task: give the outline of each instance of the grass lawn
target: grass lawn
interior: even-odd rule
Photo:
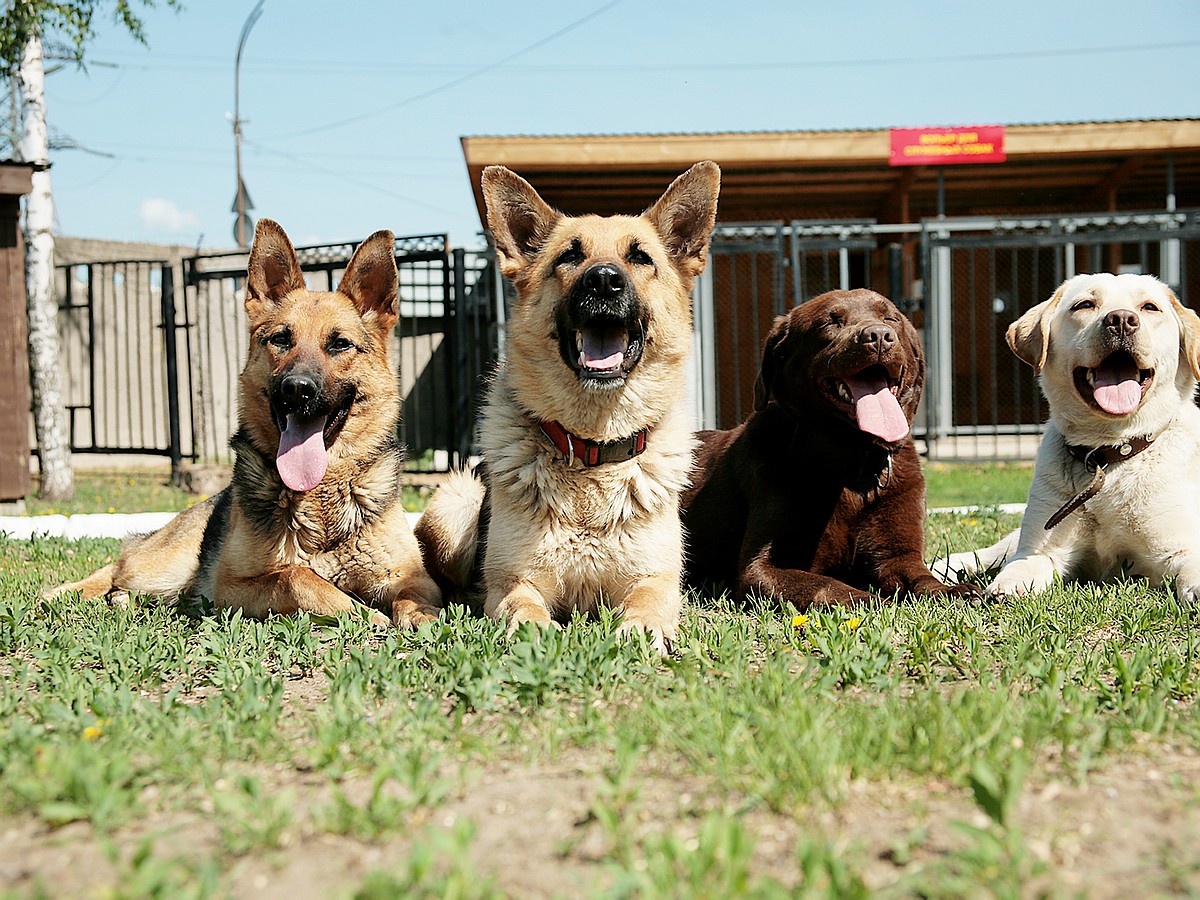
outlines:
[[[95,513],[181,511],[200,499],[170,485],[170,475],[161,471],[94,471],[82,470],[75,473],[75,498],[66,502],[51,502],[36,498],[37,480],[35,475],[33,491],[26,499],[26,510],[29,515]]]
[[[278,619],[263,623],[196,610],[39,600],[42,587],[86,572],[115,553],[115,541],[0,542],[0,895],[445,897],[1008,896],[1144,896],[1200,893],[1200,636],[1192,615],[1141,582],[1062,587],[1031,601],[979,605],[922,602],[799,616],[768,608],[737,610],[720,598],[692,597],[676,654],[660,661],[640,643],[618,643],[610,620],[574,622],[560,633],[522,632],[510,643],[496,625],[451,609],[444,621],[414,633],[376,633],[357,620]],[[931,545],[959,549],[990,541],[1015,524],[1015,517],[984,513],[930,519]]]
[[[944,463],[934,462],[925,464],[927,484],[927,505],[931,508],[970,506],[993,506],[1006,503],[1022,503],[1026,501],[1033,474],[1033,462],[1001,463]]]
[[[66,502],[41,501],[36,495],[37,488],[36,475],[32,493],[25,499],[27,515],[97,513],[162,512],[180,511],[203,499],[172,486],[168,471],[123,471],[86,470],[75,472],[75,498]],[[406,486],[402,487],[402,502],[407,510],[422,510],[431,491],[425,487]]]

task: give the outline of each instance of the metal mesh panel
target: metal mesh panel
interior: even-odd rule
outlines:
[[[1018,361],[1006,345],[1007,328],[1030,308],[1049,298],[1064,279],[1078,273],[1109,271],[1154,274],[1174,287],[1184,304],[1194,304],[1199,295],[1188,263],[1195,260],[1200,232],[1194,213],[1150,213],[1099,216],[929,223],[926,246],[931,285],[930,314],[935,320],[935,353],[931,354],[926,406],[929,455],[941,459],[993,459],[1028,458],[1035,453],[1048,411],[1031,368]]]
[[[921,225],[882,225],[867,221],[720,225],[713,236],[707,284],[711,285],[710,310],[711,332],[699,343],[705,354],[698,365],[714,369],[714,402],[705,406],[705,426],[730,428],[750,413],[762,344],[774,315],[830,289],[872,288],[888,295],[912,318],[925,344],[928,366],[925,396],[913,429],[932,458],[1013,459],[1034,455],[1048,412],[1032,371],[1012,354],[1004,339],[1008,326],[1030,307],[1048,298],[1065,277],[1081,272],[1124,271],[1155,274],[1173,286],[1185,304],[1200,305],[1200,212],[1166,213],[1127,213],[1097,216],[929,220]]]
[[[93,263],[59,267],[57,284],[73,448],[78,452],[151,453],[208,461],[232,461],[228,443],[237,426],[238,378],[247,353],[249,335],[244,306],[246,252],[239,251],[185,258],[183,285],[177,290],[173,270],[163,262]],[[479,385],[497,355],[494,254],[487,250],[450,250],[443,234],[396,238],[400,318],[393,336],[392,355],[404,404],[400,438],[409,447],[411,470],[443,471],[469,455]],[[296,248],[307,283],[313,290],[335,290],[355,249],[354,243]],[[165,321],[174,318],[175,328],[167,341]],[[171,354],[178,365],[173,372],[167,364]]]

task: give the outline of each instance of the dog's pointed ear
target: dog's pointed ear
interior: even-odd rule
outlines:
[[[1049,334],[1051,317],[1061,300],[1070,281],[1062,283],[1049,299],[1038,304],[1031,308],[1009,326],[1006,333],[1006,340],[1013,353],[1024,362],[1033,367],[1035,375],[1039,375],[1045,364],[1049,350]]]
[[[790,317],[786,315],[775,317],[773,325],[764,343],[761,365],[754,387],[754,407],[757,412],[763,410],[770,400],[773,383],[783,356],[783,349],[790,332]]]
[[[506,277],[515,278],[528,264],[548,238],[561,215],[547,204],[527,181],[505,167],[496,165],[486,167],[482,174],[482,186],[488,223],[498,253],[501,271]]]
[[[658,200],[643,214],[653,225],[685,275],[694,277],[703,272],[706,264],[709,239],[715,225],[720,184],[720,170],[715,162],[703,161],[694,165],[675,180]]]
[[[1167,295],[1172,306],[1180,320],[1181,336],[1181,355],[1185,357],[1194,377],[1200,381],[1200,317],[1191,309],[1183,305],[1172,290],[1164,284],[1163,289]]]
[[[252,325],[262,319],[268,307],[277,303],[290,292],[306,287],[302,271],[292,244],[281,226],[269,219],[258,220],[247,266],[247,286],[245,296],[245,309]]]
[[[395,260],[394,235],[390,230],[382,230],[374,233],[359,245],[348,264],[336,291],[351,299],[366,325],[386,333],[396,324],[398,313],[397,290],[397,268]]]

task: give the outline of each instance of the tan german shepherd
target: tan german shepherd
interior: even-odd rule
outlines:
[[[441,592],[426,572],[399,498],[403,453],[397,433],[401,402],[389,355],[389,339],[397,318],[397,275],[392,232],[380,231],[367,238],[351,258],[336,292],[309,291],[292,245],[278,223],[260,219],[249,258],[245,305],[250,331],[248,359],[240,378],[239,429],[231,441],[236,456],[232,484],[218,495],[183,512],[161,530],[128,543],[117,560],[79,582],[58,587],[51,594],[78,589],[85,599],[122,592],[205,597],[218,607],[239,608],[252,617],[301,611],[326,615],[354,610],[359,599],[374,609],[373,621],[411,627],[440,614]]]
[[[460,473],[435,493],[416,530],[428,568],[442,587],[482,606],[487,616],[507,621],[510,633],[524,621],[546,626],[603,603],[622,611],[622,630],[645,629],[661,652],[676,638],[680,614],[683,541],[677,502],[687,480],[694,440],[684,403],[685,363],[692,346],[691,288],[705,265],[709,236],[714,226],[720,174],[716,164],[702,161],[678,178],[655,204],[640,216],[565,216],[550,208],[527,182],[502,166],[488,167],[482,177],[487,214],[503,273],[515,283],[518,297],[508,325],[507,355],[493,382],[480,425],[483,465],[476,473]]]

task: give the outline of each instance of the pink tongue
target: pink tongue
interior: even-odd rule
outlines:
[[[1111,363],[1107,361],[1095,369],[1093,386],[1096,403],[1105,411],[1114,415],[1124,415],[1135,411],[1140,404],[1142,397],[1141,387],[1138,379],[1139,373],[1135,365],[1129,360],[1121,360]]]
[[[618,368],[623,362],[624,354],[628,344],[627,334],[623,329],[586,329],[581,332],[582,338],[581,342],[582,366],[595,370],[610,370]]]
[[[277,467],[284,484],[293,491],[308,491],[316,487],[322,479],[328,466],[328,457],[322,434],[327,419],[323,416],[303,418],[294,414],[288,414],[286,427],[281,436],[277,457]]]
[[[910,433],[910,425],[896,398],[892,393],[884,379],[855,376],[845,379],[854,400],[857,421],[860,429],[890,442],[902,440]]]

